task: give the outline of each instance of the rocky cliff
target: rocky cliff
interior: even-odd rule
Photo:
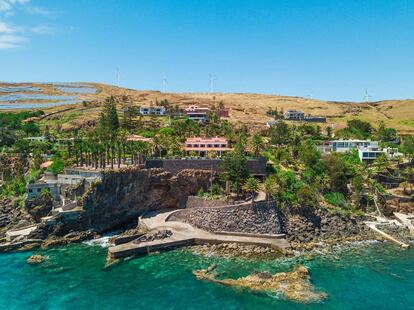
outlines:
[[[161,169],[145,169],[130,168],[117,171],[107,172],[102,182],[96,184],[92,184],[83,196],[79,204],[83,211],[81,212],[79,217],[64,220],[64,229],[61,233],[65,233],[71,230],[81,230],[92,229],[98,232],[102,232],[127,223],[137,219],[139,215],[149,211],[157,210],[167,208],[180,208],[185,207],[185,203],[188,196],[196,194],[200,188],[206,189],[209,183],[210,174],[208,171],[194,170],[184,170],[175,176]]]

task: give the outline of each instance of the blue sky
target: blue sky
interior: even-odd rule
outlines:
[[[93,81],[115,84],[117,67],[119,67],[121,86],[138,89],[162,89],[162,75],[168,79],[167,91],[182,92],[209,91],[209,73],[215,77],[214,90],[221,92],[251,92],[300,96],[331,100],[345,100],[362,101],[366,88],[372,100],[414,98],[414,0],[335,1],[299,0],[210,0],[206,1],[174,0],[81,0],[0,0],[0,81]]]

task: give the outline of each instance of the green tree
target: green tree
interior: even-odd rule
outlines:
[[[402,146],[402,150],[408,158],[412,161],[414,160],[414,136],[405,136],[403,140]]]
[[[327,137],[331,138],[333,133],[333,130],[331,126],[327,126],[329,127],[326,127],[326,133]]]
[[[276,179],[275,176],[270,176],[266,178],[262,186],[262,190],[265,192],[266,196],[266,200],[269,200],[275,197],[277,193],[278,189],[278,184]]]
[[[315,206],[317,205],[317,201],[316,194],[309,185],[304,184],[298,189],[297,194],[298,201],[299,205],[304,206]]]
[[[279,122],[275,124],[270,127],[269,131],[269,135],[271,140],[271,143],[278,146],[285,145],[290,141],[291,133],[288,125],[284,122]]]
[[[254,202],[254,198],[255,194],[259,191],[259,181],[253,177],[249,177],[245,182],[243,186],[243,189],[248,192],[252,195],[252,202]]]
[[[228,182],[233,185],[235,189],[237,194],[239,194],[242,185],[249,176],[247,165],[247,159],[244,150],[243,145],[237,144],[233,151],[227,153],[224,157],[222,165],[221,179]]]
[[[104,131],[110,135],[111,135],[116,132],[119,128],[120,124],[119,125],[119,120],[116,108],[115,100],[113,96],[111,96],[105,101],[104,108],[100,115],[99,124],[103,131]]]
[[[261,153],[264,149],[265,145],[264,141],[261,135],[256,133],[256,134],[253,135],[250,141],[250,147],[255,157],[259,157]]]

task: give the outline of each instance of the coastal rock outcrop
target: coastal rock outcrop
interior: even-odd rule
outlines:
[[[27,263],[32,264],[37,264],[42,262],[47,259],[49,258],[46,256],[39,255],[33,254],[35,255],[31,255],[27,260]]]
[[[298,266],[291,272],[285,272],[277,273],[273,275],[267,272],[256,272],[244,277],[236,279],[218,279],[217,275],[214,271],[215,267],[206,269],[193,271],[193,273],[198,280],[205,280],[227,286],[233,286],[248,289],[255,292],[263,292],[281,294],[286,298],[293,301],[304,303],[317,302],[323,300],[328,296],[325,293],[317,291],[311,283],[308,269],[303,266]]]
[[[7,230],[14,228],[18,228],[34,224],[34,220],[32,216],[28,213],[26,208],[22,208],[19,204],[19,201],[16,199],[5,198],[0,201],[0,237],[4,237]]]
[[[54,200],[50,193],[46,191],[44,191],[37,196],[31,199],[26,200],[25,207],[27,211],[33,218],[36,222],[40,222],[41,218],[47,216],[52,209],[53,208]]]
[[[196,170],[184,170],[175,176],[168,172],[162,169],[140,169],[136,167],[132,167],[115,171],[106,172],[104,177],[101,183],[92,184],[84,194],[78,204],[80,211],[77,217],[63,219],[65,233],[75,230],[82,230],[91,229],[100,232],[137,220],[138,216],[146,212],[168,208],[184,208],[186,199],[190,195],[194,195],[201,188],[206,189],[209,183],[210,175],[210,171]]]

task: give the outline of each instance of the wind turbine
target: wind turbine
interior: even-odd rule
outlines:
[[[168,81],[165,75],[163,75],[162,80],[162,92],[164,92],[165,94],[166,88],[167,83],[168,85]]]
[[[365,89],[365,93],[364,98],[363,97],[364,102],[368,103],[369,102],[369,98],[372,98],[372,96],[370,96],[367,90],[368,89]]]
[[[120,72],[119,67],[117,67],[116,72],[117,86],[118,87],[120,87]]]
[[[209,74],[209,82],[210,90],[210,94],[213,93],[214,87],[214,83],[217,79],[211,74]]]

